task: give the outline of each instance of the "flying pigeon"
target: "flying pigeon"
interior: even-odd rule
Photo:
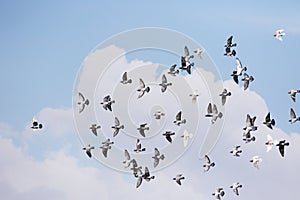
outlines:
[[[132,159],[131,164],[132,162],[132,168],[129,169],[132,170],[134,177],[138,178],[140,176],[143,174],[142,169],[142,168],[140,165],[139,167],[135,159]]]
[[[155,119],[159,120],[159,118],[160,120],[162,116],[165,116],[165,113],[162,112],[158,110],[158,112],[157,110],[154,114]]]
[[[258,169],[259,169],[259,165],[258,164],[263,161],[262,160],[259,156],[253,156],[253,158],[249,161],[253,163],[253,166],[257,168]]]
[[[140,139],[137,139],[136,145],[136,149],[134,149],[134,152],[138,153],[141,152],[146,151],[146,148],[142,148],[142,145]]]
[[[106,141],[102,142],[102,145],[100,147],[102,150],[102,154],[103,154],[106,159],[107,157],[109,148],[110,149],[111,149],[111,145],[115,143],[111,141],[110,141],[109,137]]]
[[[125,149],[124,151],[125,159],[122,163],[123,163],[125,168],[128,168],[132,162],[132,160],[131,160],[129,152]]]
[[[231,154],[236,157],[240,157],[240,155],[242,152],[243,151],[239,148],[242,146],[239,145],[237,146],[235,146],[233,150],[230,151]]]
[[[253,76],[250,76],[246,73],[244,73],[244,78],[240,79],[243,81],[244,81],[244,89],[245,91],[248,87],[250,82],[254,81],[254,80]]]
[[[275,124],[275,120],[273,119],[271,119],[270,115],[270,111],[265,118],[265,121],[262,123],[264,124],[271,129],[273,129],[273,127]]]
[[[194,49],[194,53],[196,53],[200,59],[204,58],[202,56],[203,51],[204,53],[204,49],[198,48],[195,50]]]
[[[214,103],[212,107],[212,105],[210,102],[207,109],[207,115],[206,113],[205,117],[211,117],[211,121],[213,125],[219,117],[221,119],[223,115],[222,112],[219,112],[216,105]]]
[[[172,122],[178,126],[182,125],[180,124],[185,124],[186,123],[186,119],[182,119],[182,111],[179,111],[176,116],[176,117],[175,121]]]
[[[137,129],[142,136],[145,137],[146,137],[145,132],[145,130],[149,130],[149,126],[148,128],[147,123],[143,123],[145,124],[140,124],[140,125]]]
[[[212,163],[210,159],[207,154],[206,156],[205,154],[205,162],[203,166],[204,168],[204,172],[206,172],[210,170],[210,168],[215,166],[215,164],[213,161]]]
[[[232,43],[233,36],[230,36],[227,40],[227,44],[223,47],[229,47],[229,48],[237,46],[237,44],[236,43]]]
[[[243,71],[247,71],[247,67],[243,67],[241,62],[238,57],[237,59],[236,57],[236,70],[233,71],[231,75],[232,77],[233,75],[233,80],[238,84],[239,82],[238,77],[241,76]]]
[[[111,95],[108,95],[104,97],[102,102],[100,102],[100,103],[105,110],[113,111],[112,110],[112,104],[115,103],[115,100],[112,100],[110,96]]]
[[[224,106],[226,102],[227,96],[231,96],[231,92],[227,91],[228,90],[224,88],[223,92],[220,94],[218,95],[221,96],[222,104]]]
[[[289,122],[292,124],[298,121],[300,121],[300,117],[296,117],[296,115],[292,107],[290,110],[290,117]]]
[[[183,139],[183,143],[184,147],[186,147],[188,143],[189,139],[190,139],[194,136],[193,135],[192,133],[188,133],[187,130],[184,130],[183,135],[181,136]]]
[[[160,160],[164,160],[165,158],[164,154],[161,154],[159,150],[156,148],[154,150],[154,156],[152,157],[154,160],[154,168],[158,166]]]
[[[254,125],[256,118],[256,117],[255,115],[252,119],[251,117],[248,113],[246,119],[246,127],[243,128],[244,132],[243,136],[245,136],[251,132],[251,131],[255,131],[257,130],[257,126]]]
[[[252,137],[251,132],[246,132],[248,133],[244,133],[243,138],[244,136],[243,141],[245,141],[245,143],[255,142],[254,141],[256,140],[255,136],[253,136]]]
[[[220,200],[222,196],[223,197],[225,194],[225,193],[223,189],[224,188],[220,188],[216,189],[217,190],[213,193],[211,194],[216,197],[216,199]]]
[[[278,141],[277,140],[273,140],[273,137],[272,139],[271,135],[268,134],[267,136],[267,140],[265,144],[266,146],[267,144],[267,152],[269,152],[272,148],[274,146],[278,144]]]
[[[278,29],[280,30],[276,30],[276,32],[273,36],[280,41],[283,41],[282,36],[286,35],[286,32],[285,34],[284,29]]]
[[[124,72],[122,78],[122,80],[120,82],[123,84],[131,84],[132,83],[132,79],[128,79],[127,74],[127,72]]]
[[[34,118],[33,117],[31,129],[36,130],[44,128],[42,127],[44,126],[40,123]]]
[[[181,174],[177,174],[176,177],[173,178],[174,182],[175,180],[177,184],[181,185],[181,181],[185,179],[185,177]]]
[[[284,154],[285,150],[284,152],[285,146],[289,146],[289,142],[286,141],[286,140],[282,140],[280,141],[275,145],[278,146],[279,150],[280,153],[283,158],[284,156]]]
[[[192,103],[195,103],[196,102],[198,97],[199,97],[199,94],[197,93],[192,93],[194,94],[189,94],[189,95],[192,99]]]
[[[230,47],[226,47],[225,50],[224,56],[235,56],[236,55],[236,51],[233,49],[232,51]]]
[[[171,136],[175,135],[175,132],[167,131],[161,135],[165,136],[168,142],[172,143],[172,137]]]
[[[299,93],[300,93],[300,90],[293,90],[293,89],[289,91],[288,94],[290,94],[291,97],[294,102],[296,102],[296,94]]]
[[[79,101],[77,103],[79,107],[79,113],[83,112],[84,108],[89,105],[89,101],[87,98],[86,100],[82,93],[79,92],[78,95],[79,93]]]
[[[100,129],[101,127],[102,126],[95,124],[93,124],[88,128],[91,129],[92,133],[96,136],[97,136],[97,129]]]
[[[165,75],[164,73],[162,76],[161,82],[162,81],[159,85],[160,87],[161,85],[161,91],[164,92],[166,91],[167,87],[172,85],[172,83],[168,83],[167,80],[166,76]]]
[[[120,129],[124,129],[124,125],[121,125],[119,120],[116,116],[115,118],[115,125],[110,128],[113,128],[114,130],[113,137],[114,137],[119,133]]]
[[[136,188],[138,188],[141,184],[143,179],[147,181],[148,182],[153,179],[155,178],[155,176],[151,176],[148,167],[145,167],[145,172],[141,175],[138,176],[137,185],[136,183]]]
[[[239,182],[235,182],[237,183],[234,183],[229,187],[232,188],[234,193],[238,196],[239,196],[239,190],[238,189],[243,187],[241,186],[243,185],[239,184]]]
[[[89,158],[93,157],[92,156],[91,150],[95,148],[96,147],[92,146],[90,144],[86,147],[83,147],[83,151],[84,149]]]
[[[178,65],[175,64],[171,66],[168,72],[168,74],[173,75],[171,76],[176,76],[176,74],[179,74],[179,70],[177,69],[176,71],[176,66]]]
[[[186,61],[185,57],[181,57],[181,67],[178,68],[181,69],[183,72],[184,70],[189,74],[191,74],[191,67],[194,66],[194,63],[190,63],[189,61]]]
[[[139,88],[137,90],[139,93],[138,98],[142,98],[140,97],[144,96],[144,94],[149,92],[150,91],[150,87],[148,86],[146,87],[144,82],[140,77],[139,82]]]

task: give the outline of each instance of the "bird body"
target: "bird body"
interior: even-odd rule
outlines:
[[[300,117],[297,117],[294,110],[293,109],[292,107],[290,110],[290,117],[289,122],[292,124],[298,121],[300,121]]]
[[[114,137],[119,133],[120,129],[124,129],[124,125],[121,125],[119,120],[116,116],[115,118],[115,125],[110,128],[113,128],[114,130],[113,137]]]
[[[286,34],[284,31],[284,29],[280,29],[275,31],[277,32],[273,35],[277,40],[282,41],[283,41],[282,36],[285,36]]]
[[[77,103],[79,107],[79,113],[84,112],[82,111],[86,108],[84,107],[89,105],[89,100],[85,98],[83,94],[79,92],[78,95],[79,93],[79,101]]]
[[[122,80],[120,82],[123,84],[131,84],[132,83],[132,79],[128,79],[127,74],[127,72],[124,72],[122,78]]]
[[[150,92],[150,88],[148,85],[147,88],[143,80],[140,78],[139,81],[139,88],[137,90],[139,93],[138,98],[142,98],[140,97],[144,96],[145,93],[149,93]]]
[[[161,91],[164,92],[166,91],[167,87],[172,85],[173,84],[169,82],[168,84],[167,79],[164,73],[162,76],[161,82],[162,80],[162,82],[158,85],[161,86]]]
[[[148,128],[147,123],[143,123],[145,124],[140,124],[140,125],[137,129],[142,136],[145,137],[146,137],[145,132],[145,130],[149,130],[149,126]]]
[[[172,137],[171,136],[175,135],[175,132],[167,131],[161,135],[165,136],[167,141],[171,143],[172,143]]]
[[[206,172],[210,170],[210,168],[215,166],[215,163],[211,161],[209,157],[207,156],[209,155],[205,155],[205,162],[203,166],[204,168],[204,172]]]
[[[185,177],[181,174],[177,174],[176,177],[173,178],[173,179],[177,184],[181,185],[181,181],[185,179]]]
[[[134,152],[138,153],[142,152],[146,150],[146,148],[142,148],[142,145],[140,139],[137,139],[136,145],[136,149],[134,149]]]
[[[159,150],[156,148],[154,150],[154,156],[152,157],[154,160],[154,168],[158,166],[160,160],[164,160],[165,158],[164,154],[161,154]]]
[[[176,117],[175,121],[172,122],[178,126],[182,125],[180,124],[185,124],[186,123],[186,119],[182,119],[182,111],[179,111],[176,116]]]
[[[89,158],[93,157],[92,156],[91,150],[95,148],[96,147],[92,146],[90,144],[86,147],[83,147],[83,151],[84,149]]]

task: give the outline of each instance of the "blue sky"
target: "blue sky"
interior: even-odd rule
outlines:
[[[247,2],[239,1],[190,1],[186,2],[164,1],[77,1],[0,1],[0,53],[1,67],[0,90],[2,94],[0,108],[1,136],[15,141],[14,148],[20,148],[22,153],[30,157],[43,161],[53,151],[63,152],[64,156],[73,156],[86,165],[97,168],[99,164],[88,160],[77,149],[81,148],[76,132],[72,124],[71,113],[73,89],[77,74],[84,59],[98,44],[115,34],[135,28],[148,27],[159,27],[172,29],[180,32],[192,38],[204,47],[218,67],[223,80],[231,80],[230,74],[235,67],[235,59],[223,56],[226,40],[230,35],[234,35],[234,40],[237,44],[237,55],[255,78],[249,89],[255,93],[253,98],[262,99],[275,119],[281,136],[287,137],[295,133],[299,135],[300,122],[292,125],[288,123],[290,106],[300,115],[300,102],[293,103],[287,93],[291,89],[300,89],[298,74],[300,74],[298,56],[300,44],[300,1],[251,1]],[[32,117],[38,113],[50,120],[51,116],[66,118],[68,122],[65,128],[55,128],[55,123],[48,133],[52,131],[53,135],[44,138],[39,135],[37,140],[29,136],[26,127],[31,121]],[[281,42],[274,39],[273,34],[280,28],[284,28],[287,34]],[[245,104],[252,108],[251,99],[245,99]],[[232,90],[240,91],[230,83],[226,83]],[[45,152],[36,152],[42,145],[46,148]],[[56,156],[54,161],[61,161]],[[82,169],[76,165],[78,172]],[[243,102],[237,102],[242,107]],[[66,143],[67,147],[62,148]]]

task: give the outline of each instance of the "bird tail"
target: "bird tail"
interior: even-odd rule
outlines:
[[[165,158],[164,154],[163,153],[160,157],[161,160],[164,160]]]
[[[252,76],[251,75],[249,79],[251,82],[254,81],[254,77]]]
[[[132,83],[132,79],[130,79],[129,78],[128,83]]]
[[[87,98],[86,101],[84,103],[85,105],[89,105],[89,100]]]
[[[223,116],[222,112],[219,112],[218,117],[221,119]]]
[[[275,125],[275,120],[273,118],[271,121],[271,125],[275,126],[273,125]]]

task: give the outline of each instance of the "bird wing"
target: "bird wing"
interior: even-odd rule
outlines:
[[[230,46],[232,43],[233,36],[230,36],[227,40],[227,46]]]
[[[141,185],[143,179],[142,176],[139,176],[137,179],[136,189],[137,188]]]
[[[182,111],[179,111],[176,116],[176,120],[180,121],[181,119]]]
[[[294,102],[296,102],[296,93],[291,93],[291,97]]]
[[[238,81],[238,76],[237,75],[233,75],[233,79],[238,85],[239,79]]]
[[[174,72],[177,65],[175,64],[170,67],[170,72]]]
[[[169,135],[166,135],[166,139],[171,143],[172,143],[172,140],[171,135],[167,134]]]
[[[91,129],[94,135],[97,136],[97,131],[96,127],[91,127]]]
[[[282,157],[284,157],[284,145],[279,145],[279,151]]]
[[[92,155],[90,150],[87,150],[86,153],[91,159]]]
[[[246,121],[246,127],[250,127],[251,125],[251,118],[249,114],[247,114]]]
[[[222,95],[221,99],[222,101],[222,105],[225,105],[226,101],[226,95]]]
[[[270,122],[271,121],[270,116],[270,111],[265,118],[265,122]]]
[[[157,167],[159,163],[159,159],[157,157],[153,157],[154,159],[154,167]]]
[[[206,163],[209,163],[207,164],[211,163],[210,159],[206,154],[205,156],[205,159]]]
[[[111,100],[110,95],[108,95],[103,98],[103,102],[109,102]]]
[[[124,153],[126,160],[130,160],[130,154],[129,153],[125,148]]]
[[[213,108],[213,112],[214,114],[218,114],[218,110],[216,105],[214,103]]]
[[[102,152],[105,158],[107,158],[108,147],[104,146],[102,146],[101,150],[102,148]]]
[[[167,86],[163,85],[162,84],[161,91],[164,92],[165,92],[167,88]]]
[[[159,150],[156,148],[155,147],[154,152],[155,156],[159,156],[160,154]]]
[[[242,68],[242,64],[239,58],[236,58],[236,64],[237,72],[239,68]]]
[[[184,48],[184,54],[185,56],[189,56],[189,51],[186,45]]]
[[[79,100],[82,102],[86,101],[85,100],[85,98],[82,93],[79,92],[78,95],[79,93]]]
[[[145,88],[145,83],[144,82],[140,77],[139,82],[140,88]]]
[[[162,76],[162,83],[167,83],[167,79],[164,73]]]
[[[115,126],[119,126],[120,124],[120,122],[118,118],[116,116],[115,119]]]
[[[122,78],[123,81],[127,81],[127,72],[124,72]]]
[[[296,116],[296,115],[292,107],[290,110],[290,116],[292,119],[297,117]]]
[[[212,113],[212,104],[210,102],[207,109],[207,113],[210,114]]]
[[[249,86],[249,81],[248,80],[244,80],[244,90],[246,90]]]

